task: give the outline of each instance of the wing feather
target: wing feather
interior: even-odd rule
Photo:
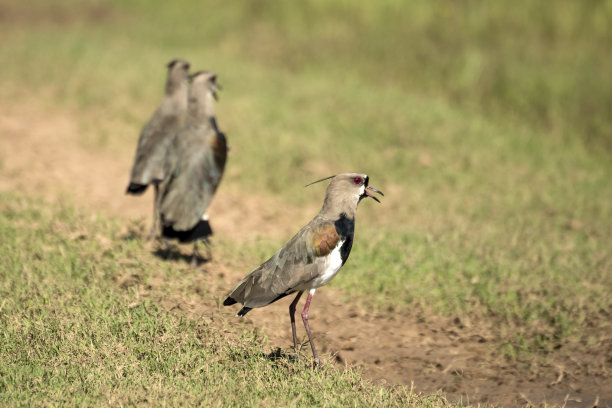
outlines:
[[[211,149],[211,140],[216,140],[216,134],[210,124],[195,126],[188,126],[181,130],[175,139],[172,150],[172,168],[170,180],[162,186],[163,193],[161,212],[165,225],[171,225],[176,230],[184,231],[193,228],[201,218],[210,204],[223,174],[225,159],[222,166],[218,166],[218,153]]]
[[[130,181],[145,185],[155,181],[160,181],[164,179],[166,175],[166,167],[167,153],[175,136],[184,120],[184,115],[166,115],[156,112],[142,129],[139,139],[133,166],[131,172]]]
[[[305,288],[309,283],[320,275],[324,257],[338,244],[339,237],[332,222],[317,217],[301,230],[277,252],[269,259],[250,273],[233,289],[227,298],[241,303],[250,308],[265,306],[286,295]]]

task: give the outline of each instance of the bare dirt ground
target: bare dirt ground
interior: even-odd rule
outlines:
[[[441,390],[452,402],[461,399],[464,403],[509,406],[541,405],[575,407],[612,406],[612,380],[601,375],[610,364],[609,350],[587,351],[579,345],[565,344],[544,358],[529,364],[502,360],[495,351],[498,345],[485,327],[476,323],[453,321],[432,316],[422,319],[413,314],[377,314],[364,309],[357,298],[349,303],[342,301],[333,288],[324,288],[315,295],[310,314],[312,328],[320,349],[332,363],[361,366],[366,377],[374,380],[412,385],[415,391],[429,393]],[[53,200],[62,200],[82,208],[129,220],[150,218],[152,199],[150,191],[140,198],[126,197],[124,193],[137,135],[131,135],[120,154],[101,153],[84,145],[73,113],[63,110],[51,111],[34,103],[13,105],[0,101],[0,190],[20,192]],[[236,309],[219,307],[217,301],[249,270],[231,270],[218,259],[203,265],[203,271],[192,271],[195,284],[207,289],[198,298],[184,298],[178,290],[175,296],[155,297],[164,283],[164,277],[146,290],[146,295],[158,300],[164,307],[196,316],[254,327],[268,338],[271,349],[279,347],[288,352],[291,340],[288,312],[289,299],[280,301],[265,309],[253,311],[244,319],[233,318]],[[279,239],[287,238],[300,227],[291,217],[307,220],[318,208],[283,208],[287,213],[280,212],[273,197],[241,200],[237,191],[222,187],[209,212],[218,235],[239,241],[255,239],[255,235]],[[610,345],[610,333],[602,333],[604,344]],[[182,261],[168,261],[188,270],[188,266]],[[305,356],[310,354],[308,345],[304,345]]]

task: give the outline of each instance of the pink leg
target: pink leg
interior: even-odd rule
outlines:
[[[308,322],[308,312],[311,300],[315,290],[309,291],[304,308],[301,315],[309,340],[311,347],[315,363],[320,363],[318,356],[312,337]]]
[[[297,304],[303,292],[300,291],[292,302],[289,307],[289,310],[293,337],[294,349],[298,354],[297,339],[295,321],[295,313]]]

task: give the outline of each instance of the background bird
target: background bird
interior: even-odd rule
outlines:
[[[384,194],[369,185],[368,175],[356,173],[343,173],[319,181],[331,178],[320,213],[269,259],[250,273],[233,289],[224,302],[225,307],[239,302],[244,306],[236,315],[243,316],[252,309],[268,305],[290,294],[298,293],[289,308],[294,346],[297,353],[297,340],[294,316],[297,304],[303,292],[308,290],[308,296],[301,316],[310,342],[314,359],[318,362],[318,355],[311,334],[308,322],[308,311],[312,297],[318,287],[325,285],[337,274],[348,258],[353,244],[355,217],[358,204],[366,196],[380,202],[372,193]]]
[[[153,224],[149,238],[152,239],[156,233],[159,216],[158,210],[159,206],[159,184],[166,178],[168,166],[167,159],[168,149],[178,130],[182,127],[187,113],[188,80],[189,62],[177,59],[167,63],[168,71],[164,98],[160,105],[143,128],[139,138],[134,163],[131,171],[130,180],[126,193],[129,194],[140,195],[147,189],[148,185],[153,184],[155,189],[154,204],[154,213]]]
[[[178,133],[170,149],[170,172],[168,178],[161,187],[162,195],[160,209],[162,224],[162,236],[166,238],[175,238],[183,243],[194,242],[193,260],[196,266],[198,253],[197,246],[198,241],[206,241],[212,233],[205,211],[210,204],[223,175],[228,151],[225,135],[219,131],[214,114],[214,101],[218,87],[215,73],[201,71],[192,75],[189,96],[188,113],[183,127]]]

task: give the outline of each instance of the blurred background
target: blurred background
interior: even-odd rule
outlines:
[[[358,2],[343,0],[270,1],[33,0],[23,1],[0,0],[0,127],[0,189],[33,197],[43,196],[112,217],[149,222],[150,200],[123,197],[140,128],[162,98],[166,62],[179,57],[191,62],[192,70],[205,69],[216,72],[223,87],[216,109],[220,126],[232,146],[226,172],[211,213],[213,228],[217,217],[219,254],[232,254],[239,247],[244,269],[264,259],[316,213],[323,197],[323,187],[302,188],[308,182],[346,170],[369,173],[372,185],[386,193],[384,203],[362,202],[358,216],[356,241],[348,269],[331,284],[347,301],[356,299],[383,316],[407,313],[415,319],[452,318],[477,323],[491,333],[493,354],[512,360],[548,354],[568,343],[609,359],[609,340],[612,275],[612,158],[612,1],[398,1]],[[610,367],[596,372],[609,381]]]

